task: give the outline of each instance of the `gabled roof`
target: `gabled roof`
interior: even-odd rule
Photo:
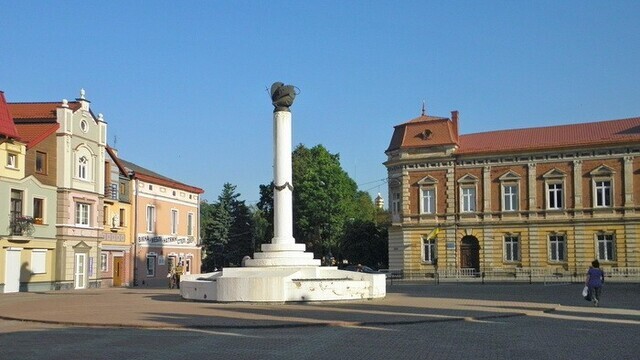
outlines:
[[[62,106],[62,102],[34,102],[32,103],[11,103],[9,106],[16,122],[16,123],[35,122],[56,122],[56,109]],[[74,101],[68,103],[69,108],[74,111],[78,110],[81,106],[80,102]]]
[[[55,134],[61,124],[57,123],[18,123],[16,126],[21,139],[27,144],[27,150],[32,148],[45,139],[53,134]]]
[[[144,181],[159,185],[163,185],[169,187],[200,194],[204,193],[204,190],[200,189],[200,188],[188,185],[182,183],[159,174],[135,164],[124,160],[123,159],[119,159],[122,165],[124,165],[126,169],[134,172],[133,177],[138,179]]]
[[[567,148],[582,146],[594,146],[608,144],[616,144],[640,142],[640,117],[624,119],[577,124],[495,131],[471,134],[460,136],[460,146],[456,153],[461,154],[492,153]]]
[[[0,91],[0,136],[9,138],[18,139],[19,137],[13,118],[10,111],[8,107],[4,96],[4,92]]]

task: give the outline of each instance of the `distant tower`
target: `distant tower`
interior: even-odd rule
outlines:
[[[378,193],[377,196],[374,201],[376,208],[381,209],[383,209],[384,205],[384,200],[380,193]]]

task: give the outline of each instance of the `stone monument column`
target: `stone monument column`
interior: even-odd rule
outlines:
[[[292,181],[292,116],[289,108],[293,103],[296,95],[294,86],[276,82],[271,87],[272,102],[274,106],[273,121],[274,156],[273,160],[274,174],[274,236],[270,244],[262,244],[261,251],[254,254],[254,259],[250,259],[245,262],[247,267],[270,266],[320,266],[320,259],[313,259],[313,253],[305,253],[306,247],[304,243],[296,243],[293,234],[293,211],[292,204],[294,187]]]

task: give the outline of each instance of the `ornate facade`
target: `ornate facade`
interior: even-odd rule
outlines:
[[[640,122],[639,118],[537,128],[507,130],[465,135],[458,135],[458,114],[455,110],[449,118],[422,116],[396,127],[387,152],[387,161],[390,208],[393,223],[389,231],[389,268],[404,270],[405,274],[422,274],[435,271],[466,271],[476,274],[496,270],[514,272],[525,269],[556,273],[583,273],[593,259],[598,259],[603,267],[614,271],[640,266]]]

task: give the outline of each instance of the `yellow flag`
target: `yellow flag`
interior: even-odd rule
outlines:
[[[427,235],[427,239],[431,239],[436,238],[440,230],[438,227],[436,227]]]

